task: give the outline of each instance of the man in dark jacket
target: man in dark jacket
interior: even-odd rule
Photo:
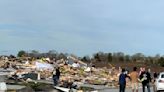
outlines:
[[[119,83],[120,89],[119,87],[119,92],[125,92],[126,84],[126,80],[127,76],[129,79],[130,77],[126,75],[128,74],[125,73],[125,69],[122,69],[122,72],[119,77]]]
[[[145,87],[147,87],[148,92],[150,92],[150,88],[151,76],[149,72],[145,71],[145,69],[144,69],[141,74],[140,76],[140,80],[142,83],[143,92],[145,92]]]
[[[58,85],[58,84],[60,77],[60,70],[58,66],[55,71],[54,69],[53,76],[54,86]]]

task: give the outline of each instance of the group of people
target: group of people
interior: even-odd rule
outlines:
[[[142,83],[142,88],[143,92],[145,92],[145,87],[147,87],[147,91],[150,92],[151,92],[150,89],[150,83],[152,79],[151,76],[150,71],[145,69],[146,68],[141,68],[139,74],[137,71],[137,67],[134,67],[132,73],[131,71],[128,75],[126,71],[125,73],[125,69],[122,69],[122,71],[120,75],[119,76],[119,92],[125,92],[126,84],[126,80],[127,78],[130,79],[131,83],[132,92],[138,92],[139,84],[140,83]]]
[[[142,84],[142,88],[143,92],[145,92],[145,88],[147,88],[147,91],[150,92],[151,92],[150,89],[150,83],[152,80],[151,76],[150,71],[145,69],[146,68],[141,68],[139,74],[137,71],[137,67],[134,67],[132,72],[128,73],[127,72],[124,68],[122,70],[120,75],[119,76],[119,92],[125,92],[126,84],[127,77],[129,80],[130,78],[131,84],[132,92],[138,92],[139,84],[140,83]],[[59,80],[60,76],[60,71],[59,67],[58,67],[54,69],[53,76],[54,86],[58,85]],[[157,73],[156,76],[157,78]]]

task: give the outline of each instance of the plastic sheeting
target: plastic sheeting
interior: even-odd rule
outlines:
[[[53,65],[46,63],[35,62],[37,63],[34,65],[36,65],[36,69],[48,69],[53,70],[54,69]]]

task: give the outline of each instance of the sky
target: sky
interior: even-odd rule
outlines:
[[[27,51],[36,50],[43,52],[51,50],[55,50],[59,52],[70,53],[75,54],[80,56],[87,55],[92,55],[92,54],[100,51],[105,52],[123,52],[128,54],[132,54],[140,52],[147,55],[164,54],[164,25],[164,11],[163,13],[164,5],[163,7],[164,0],[0,0],[0,54],[16,54],[18,51],[23,50]]]

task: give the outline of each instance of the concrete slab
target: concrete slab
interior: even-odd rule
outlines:
[[[26,88],[26,86],[16,85],[7,85],[7,89],[11,90],[9,89],[13,90],[12,89],[16,90],[20,90]]]

